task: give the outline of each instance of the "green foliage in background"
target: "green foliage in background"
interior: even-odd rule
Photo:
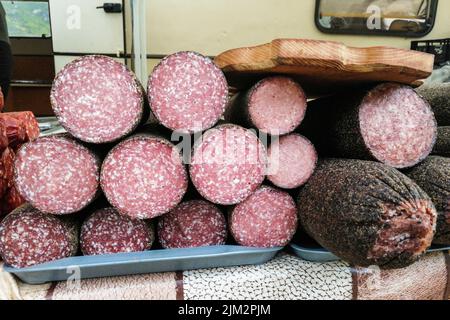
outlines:
[[[30,1],[1,1],[2,4],[6,12],[7,23],[10,37],[41,37],[45,34],[45,37],[50,37],[51,33],[49,13],[48,2]]]

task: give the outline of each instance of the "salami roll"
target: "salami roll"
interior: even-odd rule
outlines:
[[[233,236],[237,243],[244,246],[266,248],[286,246],[292,239],[297,229],[298,218],[296,205],[294,199],[287,193],[271,187],[264,186],[259,189],[243,202],[239,204],[232,210],[230,220],[230,229]]]
[[[208,246],[221,245],[225,244],[227,236],[227,225],[224,214],[215,206],[209,202],[197,200],[184,202],[179,205],[173,210],[159,219],[158,224],[158,235],[161,246],[166,249],[179,248],[187,248]]]
[[[275,135],[284,135],[293,132],[301,123],[305,115],[307,107],[307,99],[303,90],[300,85],[290,78],[281,76],[275,76],[266,78],[262,80],[246,92],[238,94],[230,103],[227,109],[225,119],[231,122],[241,124],[248,127],[253,127],[265,133]]]
[[[42,212],[59,215],[74,213],[83,209],[95,199],[98,191],[100,166],[99,159],[87,148],[65,135],[59,135],[40,138],[21,147],[16,155],[14,176],[17,190],[24,199]]]
[[[410,87],[398,84],[387,83],[379,85],[368,91],[355,91],[316,100],[309,105],[303,128],[303,132],[311,139],[321,155],[325,156],[349,158],[367,160],[375,160],[396,168],[407,168],[418,164],[430,154],[436,141],[437,129],[436,121],[429,105]]]
[[[121,213],[133,218],[144,219],[151,219],[166,213],[180,203],[188,187],[188,176],[179,151],[174,145],[167,140],[158,136],[148,135],[137,135],[124,141],[111,150],[103,163],[101,175],[101,186],[110,203]]]
[[[78,245],[78,229],[75,223],[67,219],[51,215],[45,214],[27,205],[25,205],[15,210],[4,219],[0,225],[0,254],[7,265],[17,268],[22,268],[36,265],[73,256],[77,253]]]
[[[116,209],[110,208],[106,208],[94,212],[83,224],[81,228],[80,241],[81,250],[84,255],[97,255],[145,251],[150,250],[155,238],[155,234],[153,226],[149,221],[138,220],[134,220],[126,216],[120,214]]]
[[[5,188],[8,189],[12,187],[13,186],[14,170],[14,157],[15,157],[14,153],[11,148],[6,148],[0,155],[0,180],[3,180]],[[0,191],[0,196],[1,194],[1,189]]]
[[[415,181],[432,199],[438,212],[437,230],[434,238],[433,243],[440,245],[450,245],[450,158],[436,157],[433,156],[426,159],[424,162],[407,172],[407,175]]]
[[[55,78],[51,92],[51,102],[54,113],[64,128],[76,138],[89,143],[107,143],[116,141],[133,132],[141,122],[146,121],[149,112],[146,110],[144,90],[133,73],[124,65],[111,58],[104,56],[93,55],[80,58],[66,65]]]
[[[436,228],[437,212],[429,196],[410,179],[395,169],[377,162],[340,159],[326,159],[320,161],[315,173],[300,192],[298,202],[300,221],[306,232],[321,245],[337,256],[352,264],[363,267],[377,265],[384,269],[399,268],[410,265],[425,253],[431,244]]]
[[[435,114],[435,116],[439,126],[450,126],[450,83],[443,83],[439,84],[425,85],[417,89],[418,93],[429,102]]]
[[[166,127],[175,131],[191,133],[203,131],[213,127],[223,115],[228,101],[228,85],[224,74],[214,63],[211,59],[194,52],[178,52],[163,59],[155,68],[149,79],[148,86],[148,96],[151,109],[159,121]]]
[[[435,155],[445,156],[446,157],[450,157],[450,126],[446,127],[439,127],[438,130],[438,135],[436,143],[432,153]]]
[[[206,199],[214,203],[224,205],[232,205],[240,203],[253,193],[262,183],[265,178],[267,159],[267,153],[265,147],[255,134],[251,131],[235,125],[226,124],[219,126],[208,131],[203,135],[203,138],[195,143],[190,168],[190,174],[192,182],[201,195]]]
[[[299,187],[306,183],[315,170],[318,158],[316,150],[310,141],[304,137],[298,134],[292,134],[283,136],[269,147],[268,152],[269,173],[267,177],[272,183],[278,187],[285,189],[294,189]]]
[[[5,123],[4,125],[1,121],[0,123],[0,152],[1,152],[6,148],[7,148],[9,144],[6,128]]]
[[[23,112],[13,112],[0,114],[0,126],[2,125],[6,128],[6,132],[9,142],[9,146],[15,148],[22,144],[27,142],[32,141],[38,138],[40,134],[40,130],[39,125],[33,113],[28,111]]]

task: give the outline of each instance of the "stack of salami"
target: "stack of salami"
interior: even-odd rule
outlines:
[[[13,169],[15,154],[21,145],[38,138],[40,132],[38,124],[32,112],[16,112],[14,113],[0,113],[0,204],[0,220],[7,214],[24,203],[24,199],[20,195],[14,185],[13,173]]]
[[[70,63],[56,76],[51,93],[53,111],[68,134],[45,137],[24,145],[17,153],[14,168],[17,191],[30,204],[12,212],[0,226],[0,254],[10,266],[25,267],[74,255],[79,247],[84,255],[92,255],[149,250],[155,242],[163,248],[180,248],[219,245],[233,242],[250,247],[284,247],[293,239],[299,225],[320,244],[348,262],[362,266],[375,264],[385,268],[404,267],[416,261],[431,245],[438,225],[445,232],[447,219],[440,218],[425,186],[419,188],[419,181],[430,180],[425,172],[442,169],[444,173],[433,173],[434,180],[450,177],[439,159],[428,158],[438,137],[436,120],[428,102],[408,86],[386,83],[309,102],[300,84],[287,76],[268,76],[230,99],[226,77],[209,58],[193,52],[180,52],[164,58],[150,76],[146,93],[134,75],[123,65],[105,56],[86,56]],[[403,173],[409,173],[418,183],[414,182]]]

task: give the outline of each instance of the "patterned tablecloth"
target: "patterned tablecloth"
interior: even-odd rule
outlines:
[[[58,282],[41,285],[26,285],[9,274],[0,271],[0,299],[173,299],[185,300],[206,299],[298,299],[319,299],[323,300],[336,299],[348,300],[353,299],[430,299],[435,300],[450,299],[450,260],[448,252],[429,254],[413,265],[404,269],[385,271],[374,269],[353,268],[343,262],[317,263],[308,262],[286,253],[282,253],[273,260],[263,265],[213,269],[168,273],[83,280],[77,283]]]

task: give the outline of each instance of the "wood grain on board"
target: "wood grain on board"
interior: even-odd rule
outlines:
[[[252,83],[270,74],[283,74],[292,76],[304,86],[308,92],[331,92],[338,88],[379,82],[392,81],[411,85],[419,80],[427,78],[433,72],[434,56],[426,53],[415,51],[386,47],[355,48],[336,42],[295,39],[277,39],[270,43],[254,47],[239,48],[230,50],[218,55],[215,59],[216,64],[225,72],[231,86],[240,89],[247,87]]]

